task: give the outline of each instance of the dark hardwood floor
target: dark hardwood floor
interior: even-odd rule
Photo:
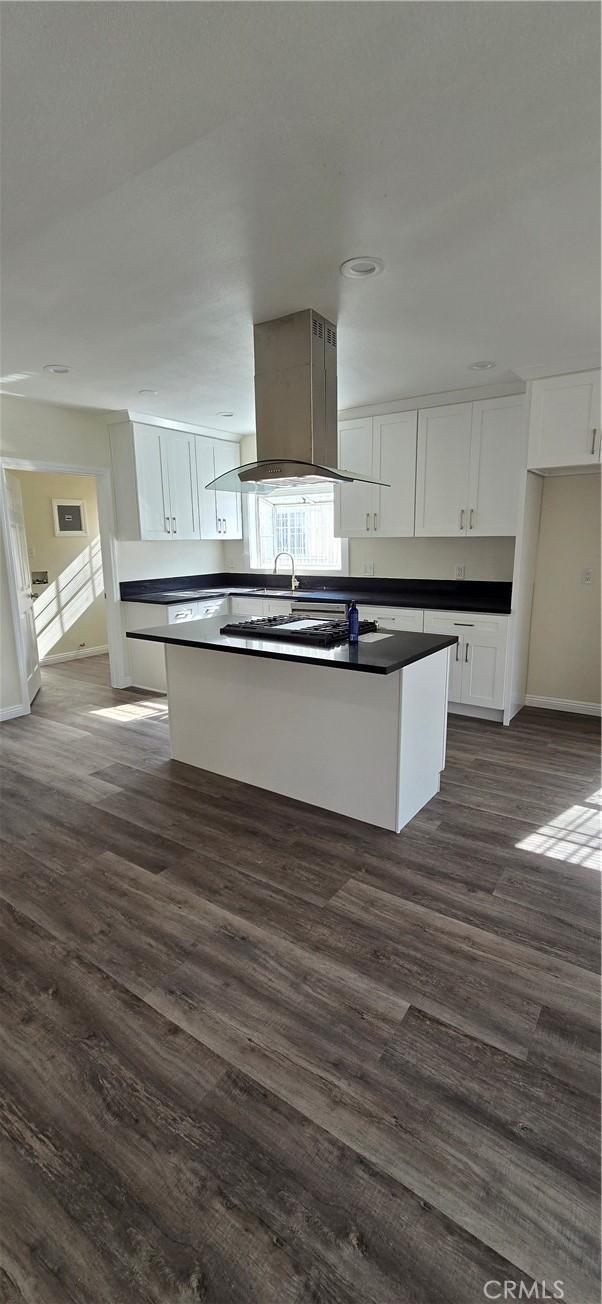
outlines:
[[[169,761],[165,699],[110,689],[104,657],[48,668],[31,716],[5,723],[0,730],[2,809],[0,888],[0,1302],[12,1304],[480,1304],[503,1288],[486,1283],[522,1282],[508,1298],[539,1298],[557,1282],[570,1304],[598,1304],[599,1174],[598,1162],[600,845],[595,820],[600,801],[599,727],[592,719],[525,709],[509,728],[452,716],[442,792],[399,837]]]

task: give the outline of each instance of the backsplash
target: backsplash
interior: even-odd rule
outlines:
[[[358,576],[364,574],[364,565],[374,562],[374,574],[383,577],[421,578],[451,580],[455,578],[455,567],[462,564],[465,568],[465,580],[512,581],[514,553],[514,538],[501,537],[471,538],[411,538],[390,539],[350,539],[349,544],[349,573]]]
[[[514,538],[500,537],[470,538],[412,538],[387,539],[350,539],[349,544],[349,575],[360,576],[364,574],[364,564],[374,563],[374,575],[389,578],[455,579],[455,565],[464,565],[466,580],[511,581],[513,576]],[[236,572],[245,569],[243,541],[230,541],[223,545],[226,570]]]
[[[195,575],[223,571],[224,562],[221,541],[176,541],[118,541],[118,580],[123,581],[179,575]]]

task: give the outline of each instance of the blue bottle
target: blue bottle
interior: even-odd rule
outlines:
[[[350,644],[357,644],[359,635],[359,613],[355,602],[350,602],[348,609],[348,635]]]

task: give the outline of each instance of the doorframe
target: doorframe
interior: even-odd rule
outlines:
[[[124,644],[118,577],[115,519],[112,476],[109,468],[9,457],[0,457],[0,524],[6,559],[9,597],[21,695],[20,708],[13,714],[28,715],[31,710],[28,692],[25,649],[23,645],[19,613],[17,567],[9,523],[7,471],[27,471],[92,477],[96,483],[100,539],[106,607],[107,635],[111,685],[115,688],[127,688],[131,682]]]

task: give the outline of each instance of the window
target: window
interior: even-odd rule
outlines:
[[[288,551],[293,555],[297,569],[301,571],[340,571],[342,566],[341,540],[334,537],[334,492],[332,484],[325,490],[318,493],[281,490],[267,496],[253,495],[246,500],[249,505],[249,542],[250,564],[252,569],[271,568],[275,557],[280,551]]]

